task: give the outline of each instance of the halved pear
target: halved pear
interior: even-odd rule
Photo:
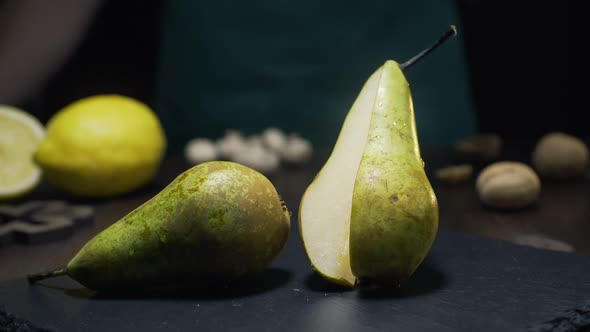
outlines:
[[[412,100],[409,86],[398,63],[390,59],[368,79],[348,114],[331,155],[303,196],[300,207],[299,220],[300,231],[306,253],[314,269],[327,279],[340,284],[350,286],[365,280],[381,284],[396,285],[408,278],[423,260],[433,243],[438,227],[438,208],[435,195],[424,171],[424,165],[421,158],[416,130]]]
[[[381,77],[382,69],[378,69],[367,81],[353,105],[346,118],[332,153],[324,166],[307,189],[302,198],[299,211],[299,226],[306,253],[312,265],[321,275],[330,280],[343,285],[354,285],[356,278],[351,271],[349,256],[349,240],[350,218],[354,185],[356,176],[367,140],[372,108],[375,101],[375,96]]]

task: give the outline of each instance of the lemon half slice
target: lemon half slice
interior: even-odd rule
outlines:
[[[21,196],[27,193],[36,187],[41,178],[41,170],[33,161],[32,157],[36,150],[45,133],[43,125],[35,118],[24,111],[11,106],[0,105],[0,200],[13,199]]]

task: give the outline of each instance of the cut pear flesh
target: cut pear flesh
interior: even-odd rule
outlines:
[[[306,252],[314,268],[325,277],[337,283],[350,286],[355,285],[356,277],[352,274],[349,256],[349,235],[353,194],[356,176],[367,141],[372,112],[380,82],[383,69],[381,67],[368,79],[347,116],[331,155],[302,198],[299,217],[300,229]]]

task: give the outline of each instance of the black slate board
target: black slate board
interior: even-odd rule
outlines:
[[[61,277],[31,286],[23,279],[0,283],[0,307],[43,328],[59,331],[323,331],[497,331],[527,330],[563,315],[567,309],[582,308],[590,303],[590,259],[588,255],[562,253],[514,245],[506,242],[441,231],[428,257],[405,288],[396,292],[344,290],[326,283],[311,271],[295,229],[285,251],[272,267],[253,281],[241,287],[235,286],[199,294],[105,297],[94,295],[66,277]]]

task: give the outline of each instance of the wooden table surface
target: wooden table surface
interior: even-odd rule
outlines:
[[[439,182],[432,175],[435,169],[453,162],[453,157],[447,149],[423,151],[423,158],[426,162],[428,172],[439,202],[441,228],[471,234],[515,242],[527,235],[542,236],[570,244],[577,252],[590,253],[590,181],[586,179],[565,183],[543,183],[541,196],[536,204],[528,208],[510,212],[496,211],[483,207],[477,197],[474,185],[475,179],[459,185],[450,185]],[[26,198],[26,200],[49,199],[64,199],[70,202],[89,204],[95,207],[95,218],[91,224],[78,228],[70,235],[58,240],[35,244],[13,243],[0,246],[0,281],[8,280],[22,277],[28,274],[63,267],[76,252],[93,236],[156,194],[179,174],[191,166],[179,159],[168,159],[163,164],[159,173],[152,183],[138,191],[120,197],[105,199],[78,199],[66,196],[58,190],[44,183]],[[297,210],[302,194],[328,156],[328,153],[317,153],[311,164],[304,168],[284,168],[269,177],[293,213],[292,227],[297,227]],[[511,158],[508,154],[506,158],[515,160],[520,158]],[[520,159],[526,159],[523,154]]]

